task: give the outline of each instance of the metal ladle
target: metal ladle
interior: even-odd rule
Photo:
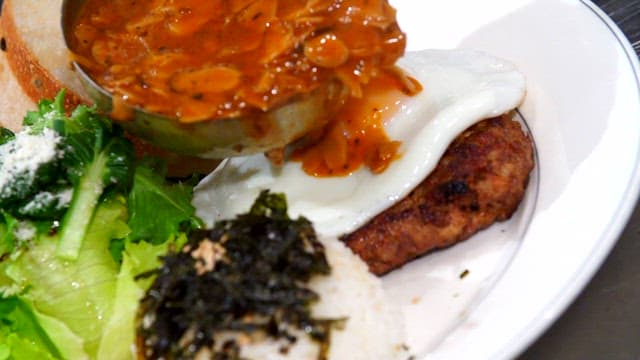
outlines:
[[[124,104],[131,115],[129,120],[117,122],[132,134],[159,147],[181,154],[209,158],[224,158],[262,152],[285,146],[325,123],[327,118],[326,109],[329,103],[337,97],[340,90],[331,84],[311,93],[297,96],[285,104],[260,114],[241,115],[237,117],[209,119],[192,123],[185,123],[176,118],[149,112],[143,108]],[[114,96],[94,81],[75,60],[73,65],[85,89],[99,110],[107,114],[111,113],[114,107]],[[79,12],[86,0],[62,0],[62,29],[67,47],[72,46],[74,33],[73,27]]]

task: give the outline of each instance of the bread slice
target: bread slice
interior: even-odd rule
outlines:
[[[0,115],[0,126],[8,128],[15,131],[19,129],[26,111],[35,108],[35,103],[25,94],[16,78],[10,68],[5,51],[0,51],[0,109],[2,109]]]
[[[60,23],[62,0],[5,0],[0,18],[0,31],[4,40],[6,59],[17,81],[26,95],[36,102],[43,98],[53,98],[63,88],[67,88],[66,105],[69,109],[81,103],[88,103],[88,97],[71,66],[69,53],[65,45]]]

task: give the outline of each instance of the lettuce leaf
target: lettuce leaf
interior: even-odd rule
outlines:
[[[116,294],[113,306],[114,310],[104,330],[104,334],[99,347],[96,359],[100,360],[121,359],[135,359],[135,355],[132,350],[132,346],[135,342],[136,325],[135,320],[139,302],[151,284],[153,278],[145,278],[137,279],[138,275],[146,273],[159,267],[161,263],[161,256],[166,255],[170,247],[179,247],[186,242],[186,236],[182,235],[177,238],[158,245],[154,245],[146,242],[130,243],[126,245],[116,287]]]
[[[108,249],[108,245],[111,239],[127,236],[128,230],[126,223],[126,207],[124,201],[116,199],[103,203],[99,206],[80,249],[77,261],[65,261],[56,256],[57,236],[43,236],[38,239],[36,244],[6,265],[5,273],[21,291],[20,297],[30,302],[34,310],[46,316],[63,322],[73,334],[83,339],[83,348],[91,358],[96,354],[108,316],[112,313],[118,268]]]
[[[135,242],[142,240],[156,244],[163,243],[179,232],[200,227],[202,223],[195,215],[195,210],[191,203],[193,187],[188,184],[168,184],[160,173],[147,166],[141,166],[136,169],[134,177],[134,184],[128,200],[130,214],[129,225],[132,230],[128,240]]]
[[[17,240],[14,232],[18,224],[18,220],[6,212],[2,211],[0,215],[4,221],[3,223],[0,223],[0,255],[11,254],[15,249],[17,244]]]
[[[33,344],[30,340],[20,337],[17,334],[13,333],[8,335],[4,340],[0,334],[0,360],[19,360],[28,359],[51,360],[60,359],[55,357],[45,349]]]
[[[29,305],[25,303],[16,297],[5,298],[0,299],[0,359],[60,359],[62,356],[58,349],[49,338],[45,331],[39,324],[36,316],[33,312]]]
[[[23,335],[20,331],[0,324],[0,360],[5,352],[7,359],[37,358],[42,359],[136,359],[132,348],[135,341],[135,319],[139,302],[152,282],[152,278],[136,278],[160,266],[160,257],[165,255],[169,248],[180,248],[186,241],[186,235],[180,230],[200,226],[190,202],[191,188],[185,185],[166,185],[163,178],[155,175],[150,169],[144,168],[137,173],[135,190],[129,198],[115,196],[100,203],[90,224],[76,260],[65,260],[55,255],[59,234],[39,234],[28,243],[28,248],[12,255],[9,261],[0,262],[0,292],[5,294],[0,301],[18,301],[31,316],[33,327],[39,330],[38,337]],[[121,262],[115,260],[112,253],[114,241],[120,242],[123,249],[118,251]],[[160,229],[150,230],[148,224],[143,221],[144,217],[153,219],[152,223],[167,224]],[[139,216],[133,222],[129,214],[134,208]],[[11,222],[7,221],[1,234],[7,232]],[[138,201],[135,206],[130,203],[132,197]],[[155,240],[156,244],[141,240]],[[152,215],[148,208],[156,209]]]
[[[49,337],[52,342],[56,345],[63,359],[83,360],[90,358],[84,349],[84,339],[74,333],[63,321],[40,313],[34,310],[33,306],[29,304],[38,322],[41,327]]]
[[[191,203],[194,183],[169,184],[163,171],[151,161],[134,162],[131,143],[123,137],[120,129],[91,108],[79,107],[68,117],[63,110],[64,93],[54,99],[42,101],[37,111],[28,113],[23,123],[29,133],[37,134],[53,128],[63,139],[60,166],[51,168],[51,186],[60,189],[74,185],[72,201],[58,214],[47,217],[27,216],[0,205],[0,359],[134,359],[135,318],[139,302],[153,279],[136,277],[160,266],[159,257],[165,255],[170,247],[177,247],[186,242],[185,232],[202,226]],[[12,141],[16,134],[0,128],[0,144]],[[40,192],[31,189],[21,201],[29,205]]]

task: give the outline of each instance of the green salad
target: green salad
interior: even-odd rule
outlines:
[[[167,182],[160,161],[136,159],[131,143],[124,137],[121,129],[89,107],[80,106],[68,117],[63,110],[64,92],[52,100],[42,101],[37,110],[26,115],[22,131],[15,133],[3,128],[0,134],[0,359],[125,359],[133,357],[135,338],[135,318],[139,303],[153,279],[137,276],[159,267],[161,258],[171,248],[178,248],[187,241],[187,233],[202,226],[191,204],[193,183]]]
[[[344,319],[314,318],[310,309],[320,296],[307,286],[312,277],[329,275],[331,270],[311,223],[306,218],[292,219],[288,216],[285,195],[263,191],[249,211],[230,220],[220,221],[211,229],[204,229],[191,203],[196,178],[182,182],[168,181],[160,160],[136,158],[132,145],[119,128],[90,107],[80,106],[67,116],[64,111],[64,92],[51,101],[41,101],[38,111],[28,113],[18,134],[3,128],[0,134],[0,359],[132,359],[140,355],[152,358],[198,358],[205,354],[214,359],[238,359],[247,338],[280,340],[280,351],[285,352],[297,342],[300,334],[312,340],[320,349],[319,358],[324,358],[328,349],[331,329],[342,327]]]

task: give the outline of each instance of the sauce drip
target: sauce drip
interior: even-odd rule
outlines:
[[[144,1],[122,0],[86,0],[74,27],[74,39],[70,46],[76,60],[97,83],[129,105],[141,107],[148,111],[179,118],[183,123],[237,116],[266,111],[338,79],[353,96],[361,97],[363,86],[384,69],[391,67],[404,51],[406,40],[395,19],[395,11],[386,0],[152,0]]]
[[[402,100],[421,91],[421,85],[414,79],[400,75],[394,72],[386,71],[371,80],[363,89],[362,97],[352,97],[348,99],[346,104],[340,109],[332,121],[318,134],[312,134],[311,144],[296,149],[292,155],[292,160],[301,162],[303,169],[307,174],[318,177],[346,176],[357,170],[364,165],[373,173],[377,174],[385,171],[392,161],[399,157],[400,142],[389,139],[384,128],[384,121],[389,118],[401,108]]]

